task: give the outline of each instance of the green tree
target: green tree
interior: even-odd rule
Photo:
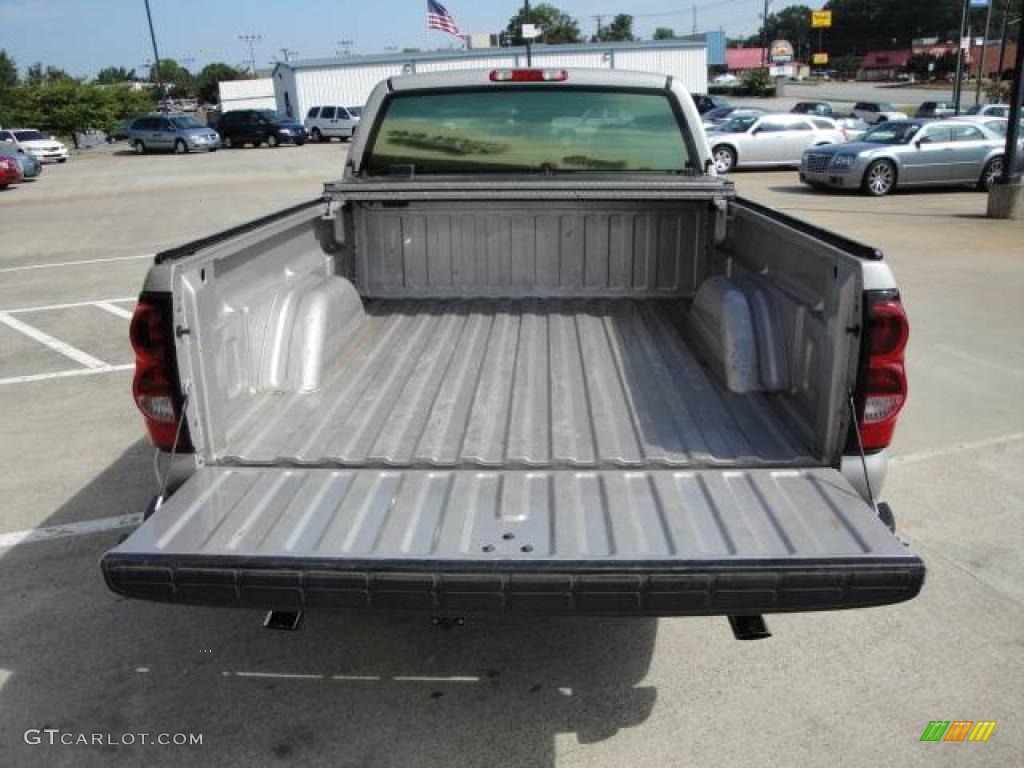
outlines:
[[[837,72],[840,79],[845,79],[850,80],[856,77],[862,58],[861,56],[850,54],[832,58],[832,66]]]
[[[71,138],[77,143],[76,133],[108,127],[112,121],[112,109],[110,101],[104,94],[102,88],[70,79],[58,79],[52,82],[22,85],[17,90],[19,121]]]
[[[552,44],[567,43],[577,43],[581,41],[579,26],[577,21],[559,8],[549,4],[541,4],[533,7],[528,15],[521,9],[510,19],[505,32],[505,40],[511,45],[523,45],[525,41],[521,35],[521,28],[523,24],[531,23],[541,27],[543,34],[541,40],[546,43]]]
[[[603,26],[595,37],[595,41],[604,42],[614,42],[618,41],[629,42],[634,40],[633,29],[633,16],[626,14],[617,14],[609,25]]]
[[[36,62],[28,67],[24,81],[28,85],[36,86],[44,84],[50,84],[65,81],[74,80],[64,69],[49,65],[45,66],[40,62]]]
[[[675,38],[676,36],[674,29],[665,27],[659,27],[654,30],[653,39],[656,40],[666,40]]]
[[[17,66],[15,60],[4,50],[0,49],[0,89],[11,88],[19,84],[19,76]]]
[[[248,74],[222,62],[215,62],[205,66],[195,78],[195,89],[197,97],[205,103],[217,103],[219,99],[219,83],[223,81],[239,80],[248,78]]]
[[[111,85],[121,83],[129,83],[136,80],[136,74],[134,69],[129,70],[124,67],[105,67],[99,71],[95,79],[96,84]]]
[[[187,98],[195,96],[195,79],[190,71],[178,64],[174,59],[161,59],[159,65],[159,74],[155,66],[150,67],[150,79],[153,83],[158,81],[163,85],[167,92],[175,98]]]

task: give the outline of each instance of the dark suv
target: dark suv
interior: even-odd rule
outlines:
[[[225,148],[241,147],[248,143],[256,146],[265,143],[272,148],[282,143],[293,143],[299,147],[307,141],[307,133],[302,123],[281,113],[271,110],[236,110],[223,113],[217,125],[217,129],[221,136],[222,143]]]

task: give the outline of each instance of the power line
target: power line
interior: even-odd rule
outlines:
[[[255,75],[256,70],[255,63],[255,43],[262,40],[262,36],[255,33],[248,33],[246,34],[240,34],[237,38],[241,41],[248,44],[250,52],[249,62],[252,74]]]

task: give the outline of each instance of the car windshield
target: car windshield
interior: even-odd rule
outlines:
[[[370,174],[386,174],[396,167],[413,167],[417,173],[594,171],[682,173],[691,163],[684,138],[667,96],[661,93],[635,93],[538,87],[513,90],[442,93],[417,93],[393,97],[376,129],[366,165]]]
[[[172,122],[175,127],[179,129],[187,129],[206,128],[207,126],[197,118],[191,116],[173,117]]]
[[[909,144],[920,128],[920,124],[914,123],[885,123],[867,132],[860,140],[868,143],[898,145]]]
[[[264,118],[273,123],[284,123],[291,122],[291,118],[279,112],[272,110],[260,110],[260,113]]]
[[[24,130],[20,131],[15,131],[14,134],[18,141],[35,141],[48,139],[48,137],[38,130]]]
[[[726,133],[741,133],[745,132],[757,121],[758,117],[753,115],[746,115],[732,118],[717,126],[715,130]]]
[[[733,107],[717,107],[707,112],[704,116],[704,120],[724,119],[736,109]]]

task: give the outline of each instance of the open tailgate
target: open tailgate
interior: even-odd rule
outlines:
[[[924,581],[924,564],[893,535],[836,469],[685,470],[312,469],[206,467],[200,470],[146,522],[102,558],[102,568],[109,588],[124,595],[153,600],[280,609],[416,610],[466,612],[495,611],[659,615],[745,614],[850,608],[894,603],[914,598]]]

